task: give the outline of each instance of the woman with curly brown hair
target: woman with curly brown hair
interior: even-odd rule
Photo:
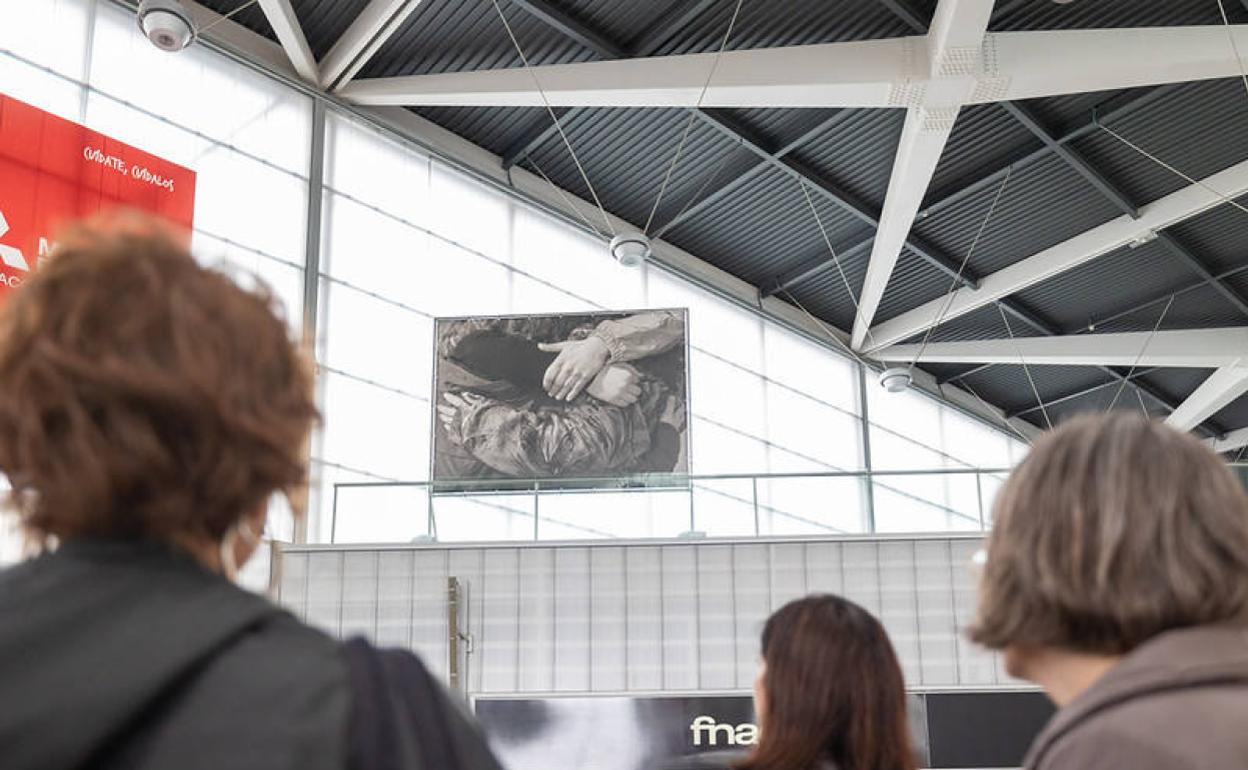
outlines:
[[[177,236],[143,216],[124,214],[78,229],[62,240],[54,255],[0,311],[0,468],[12,485],[11,502],[26,533],[44,553],[0,574],[0,764],[7,770],[70,770],[74,768],[299,768],[303,770],[418,766],[497,768],[477,732],[408,652],[377,650],[361,642],[338,643],[229,580],[256,548],[271,496],[299,491],[306,481],[306,439],[316,417],[311,366],[293,345],[268,293],[242,290],[223,274],[198,266]]]

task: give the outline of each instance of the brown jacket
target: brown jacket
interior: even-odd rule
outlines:
[[[1248,628],[1198,627],[1164,633],[1136,649],[1067,707],[1058,712],[1034,743],[1024,764],[1028,770],[1239,770],[1248,769]]]

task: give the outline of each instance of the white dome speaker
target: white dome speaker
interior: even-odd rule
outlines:
[[[912,377],[908,368],[904,367],[893,367],[884,370],[879,376],[879,383],[885,390],[891,393],[896,393],[906,390],[912,383]]]
[[[141,0],[137,13],[138,25],[146,37],[158,48],[167,52],[177,52],[186,48],[194,41],[196,34],[192,18],[184,6],[177,0]]]
[[[651,242],[644,234],[632,232],[618,234],[610,241],[609,248],[611,255],[617,262],[626,267],[638,267],[648,259],[651,253]]]

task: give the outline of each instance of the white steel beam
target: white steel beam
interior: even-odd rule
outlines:
[[[1013,32],[990,34],[986,42],[995,65],[995,88],[986,87],[973,94],[972,103],[1013,100],[1239,76],[1241,66],[1248,66],[1248,25],[1233,25],[1232,32],[1245,61],[1237,62],[1224,25],[1142,28]]]
[[[322,87],[328,90],[340,89],[352,80],[368,61],[397,30],[403,22],[420,4],[421,0],[371,0],[327,53],[321,65],[320,82]]]
[[[1248,426],[1231,431],[1221,438],[1214,438],[1206,439],[1204,443],[1214,451],[1220,453],[1232,451],[1248,446]]]
[[[259,5],[269,22],[295,70],[302,79],[316,85],[319,81],[319,72],[317,64],[289,0],[259,0]]]
[[[983,71],[983,41],[992,11],[993,0],[939,0],[926,41],[928,82],[918,99],[922,101],[908,109],[866,275],[853,325],[851,344],[856,350],[861,348],[869,333],[869,329],[957,117],[960,107],[974,89],[975,81],[967,76]]]
[[[944,115],[934,114],[922,107],[911,107],[907,112],[877,232],[873,241],[872,250],[853,325],[851,345],[856,349],[862,348],[892,272],[908,237],[913,222],[949,136],[958,111],[957,107],[950,108]]]
[[[1147,239],[1160,230],[1197,215],[1224,202],[1225,198],[1234,198],[1248,192],[1248,159],[1140,208],[1138,220],[1125,214],[982,278],[978,289],[964,288],[955,291],[951,301],[944,297],[933,300],[872,328],[869,353],[922,332],[937,319],[946,302],[951,302],[941,322],[959,317],[1140,239]]]
[[[1170,426],[1180,430],[1191,430],[1234,400],[1248,391],[1248,368],[1237,366],[1225,366],[1216,370],[1169,415],[1165,421]]]
[[[694,107],[713,68],[714,72],[701,107],[879,107],[900,106],[890,98],[894,83],[905,79],[912,64],[913,48],[922,37],[724,52],[717,67],[714,53],[532,67],[532,73],[516,68],[362,80],[343,87],[340,96],[361,106],[543,106],[544,102],[534,82],[535,76],[552,106],[585,107]]]
[[[1248,357],[1248,327],[1223,328],[1099,334],[1084,334],[1046,337],[1026,337],[930,343],[918,358],[919,363],[977,364],[982,363],[1044,365],[1160,366],[1166,367],[1211,368],[1234,366]],[[874,353],[873,357],[883,361],[912,361],[921,345],[894,345]]]

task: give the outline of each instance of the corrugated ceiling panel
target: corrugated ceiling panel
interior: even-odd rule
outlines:
[[[774,150],[786,145],[812,129],[824,121],[839,115],[846,120],[851,119],[859,111],[827,109],[792,109],[753,108],[749,109],[733,109],[728,111],[731,115],[750,127],[759,135],[765,138]]]
[[[482,107],[426,107],[412,110],[420,115],[499,155],[503,154],[535,125],[550,125],[550,119],[545,109],[540,107],[508,108]]]
[[[1196,179],[1201,179],[1248,158],[1248,97],[1239,78],[1184,85],[1169,92],[1166,97],[1113,123],[1109,128],[1157,159]],[[1137,206],[1150,202],[1190,184],[1183,177],[1133,149],[1102,129],[1070,145],[1112,182],[1119,186]]]
[[[1095,332],[1102,333],[1133,331],[1151,331],[1161,320],[1160,329],[1179,329],[1232,326],[1248,323],[1248,319],[1211,286],[1176,295],[1168,311],[1165,310],[1168,299],[1159,301],[1137,311],[1113,320],[1097,323]]]
[[[1140,381],[1172,399],[1176,403],[1180,402],[1193,392],[1214,371],[1210,369],[1178,368],[1159,368],[1139,377]]]
[[[1015,173],[1008,181],[993,216],[985,227],[968,266],[975,275],[986,275],[1114,218],[1118,212],[1096,190],[1056,157],[1050,157]],[[915,232],[934,244],[958,263],[963,259],[981,227],[1001,185],[994,185],[916,224]]]
[[[1037,399],[1027,375],[1028,370],[1042,401],[1046,402],[1096,385],[1109,379],[1105,373],[1094,367],[1052,366],[1029,365],[1025,370],[1023,365],[997,365],[964,378],[963,382],[971,387],[985,401],[999,406],[1012,414],[1037,405]],[[1044,426],[1043,417],[1037,412],[1025,416],[1029,421]]]
[[[866,253],[854,258],[842,260],[841,265],[845,277],[834,267],[830,267],[808,280],[788,290],[792,297],[781,295],[786,300],[793,299],[808,311],[818,317],[826,320],[834,326],[848,333],[852,328],[855,312],[855,305],[846,288],[846,283],[853,287],[854,297],[858,296],[865,274],[868,259]]]
[[[1103,111],[1109,105],[1121,105],[1149,92],[1152,88],[1139,88],[1137,89],[1100,91],[1037,99],[1023,100],[1018,102],[1036,114],[1058,137],[1067,132],[1091,122],[1093,118],[1093,111],[1099,109]]]
[[[941,198],[1007,163],[1012,159],[1041,146],[1041,142],[996,104],[968,106],[962,109],[942,155],[925,200],[929,203]]]
[[[1218,4],[1210,0],[1170,0],[1141,2],[1137,0],[1088,0],[1066,4],[1031,0],[1030,2],[1014,3],[1016,7],[995,19],[989,28],[993,31],[1004,31],[1046,29],[1081,29],[1208,24],[1222,24]],[[1232,22],[1244,19],[1246,15],[1243,6],[1235,2],[1226,2],[1227,10]]]
[[[245,0],[202,0],[203,5],[220,14],[227,14],[237,11],[229,19],[273,40],[277,39],[263,12],[257,4],[238,10]]]
[[[797,266],[830,256],[814,216],[796,181],[777,170],[768,170],[701,215],[674,230],[669,236],[672,242],[730,272],[752,282],[763,283],[786,274]],[[862,235],[862,224],[821,199],[812,197],[823,226],[835,244],[855,240]]]
[[[1175,225],[1171,229],[1176,238],[1189,245],[1216,274],[1248,265],[1248,213],[1231,205],[1221,205],[1198,216]],[[1242,196],[1237,202],[1248,207],[1248,196]]]
[[[521,66],[521,61],[491,0],[431,0],[421,4],[368,63],[360,74],[362,78],[494,69]],[[502,8],[520,45],[531,65],[576,62],[598,59],[597,55],[515,6],[504,3]]]
[[[861,110],[794,153],[795,159],[835,185],[877,209],[882,207],[905,115],[902,110]]]
[[[369,0],[292,0],[292,5],[314,55],[320,61],[335,43],[368,4]]]
[[[1083,328],[1092,320],[1105,318],[1146,301],[1166,291],[1172,291],[1193,283],[1197,276],[1164,246],[1155,241],[1134,249],[1123,248],[1068,271],[1018,293],[1016,297],[1070,333]]]
[[[558,0],[557,5],[565,11],[569,17],[581,23],[622,47],[644,35],[651,27],[670,7],[682,5],[682,0],[652,0],[648,2],[619,2],[615,0]]]
[[[895,37],[914,34],[909,28],[881,4],[872,0],[841,0],[832,4],[821,0],[787,0],[782,11],[772,2],[744,2],[727,44],[728,50],[733,50]],[[668,55],[719,50],[736,4],[730,0],[723,0],[657,50],[656,55]]]
[[[682,110],[583,109],[563,123],[565,133],[606,209],[640,226],[645,223],[688,124],[688,113]],[[702,122],[694,121],[654,221],[660,225],[678,212],[723,161],[715,186],[721,185],[754,164],[756,160],[736,144]],[[588,197],[581,175],[563,141],[556,135],[529,156],[554,183]]]
[[[920,258],[907,248],[902,254],[890,279],[876,315],[875,325],[932,299],[945,296],[953,284],[953,278]]]

